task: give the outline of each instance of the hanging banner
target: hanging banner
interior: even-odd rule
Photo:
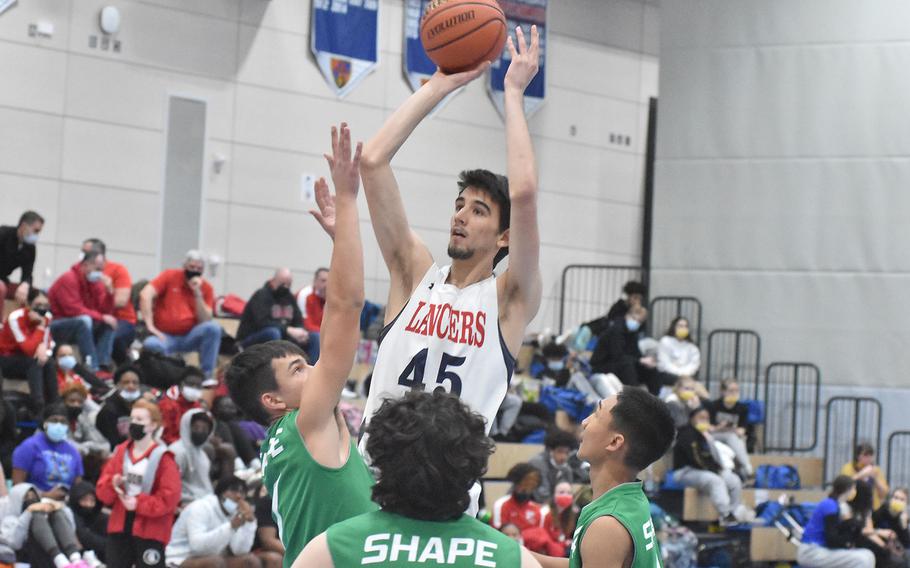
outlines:
[[[547,0],[497,0],[506,15],[509,34],[515,39],[514,32],[515,28],[520,25],[524,33],[527,42],[530,43],[530,29],[532,25],[537,25],[540,40],[540,59],[538,72],[525,91],[525,112],[528,117],[538,110],[544,101],[545,94],[546,48],[546,34]],[[511,60],[507,45],[505,46],[501,57],[492,64],[488,85],[488,91],[499,113],[504,116],[504,78]]]
[[[420,37],[420,22],[431,0],[405,0],[404,21],[403,72],[412,91],[418,90],[435,72],[437,68],[436,64],[431,61],[424,50]],[[431,116],[443,108],[450,100],[465,88],[461,87],[441,100],[429,115]]]
[[[311,50],[323,75],[339,97],[345,96],[368,74],[375,68],[378,60],[378,42],[379,0],[314,0],[311,21]]]

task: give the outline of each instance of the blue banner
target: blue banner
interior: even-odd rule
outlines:
[[[418,90],[435,72],[438,66],[430,60],[425,51],[420,38],[420,22],[431,0],[405,0],[404,21],[403,71],[409,85],[413,91]],[[431,113],[433,115],[444,107],[451,98],[461,92],[464,86],[451,93],[441,101]]]
[[[544,102],[545,92],[546,58],[546,38],[547,0],[497,0],[507,18],[507,28],[510,35],[515,41],[515,28],[520,25],[528,43],[531,37],[530,29],[532,25],[537,25],[540,39],[540,59],[538,72],[525,91],[525,113],[529,116],[539,109]],[[504,116],[504,78],[511,60],[508,47],[504,46],[503,52],[500,58],[492,63],[488,85],[488,91],[500,114]]]
[[[310,31],[311,37],[311,49],[324,76],[339,97],[343,97],[355,87],[359,81],[375,68],[378,60],[378,36],[379,0],[313,0],[313,6]]]

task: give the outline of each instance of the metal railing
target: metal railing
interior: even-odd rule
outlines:
[[[856,446],[861,442],[867,442],[873,444],[877,452],[881,452],[881,431],[882,413],[880,401],[866,397],[833,397],[826,403],[826,420],[824,458],[825,480],[830,481],[837,475],[843,465],[853,460]]]
[[[742,398],[761,399],[760,380],[761,339],[757,333],[751,330],[739,329],[716,329],[708,335],[707,361],[701,374],[704,379],[705,386],[713,397],[719,394],[721,379],[734,378],[738,381]]]
[[[650,303],[648,319],[648,323],[651,337],[658,339],[665,334],[673,320],[677,317],[685,317],[689,323],[690,336],[696,345],[700,345],[702,326],[702,306],[698,298],[690,296],[661,296],[653,299]]]
[[[559,313],[559,333],[606,314],[613,303],[621,297],[623,287],[629,280],[642,281],[645,271],[641,266],[590,265],[568,265],[563,270],[561,279]]]
[[[765,420],[763,438],[764,452],[811,452],[818,446],[818,431],[821,400],[821,374],[819,368],[812,363],[798,362],[775,362],[768,365],[765,374],[764,394],[765,412]]]
[[[886,474],[886,478],[891,487],[907,487],[910,483],[910,431],[895,431],[889,435],[887,443],[888,457]]]

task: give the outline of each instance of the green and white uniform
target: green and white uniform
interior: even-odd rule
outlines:
[[[296,424],[298,409],[272,423],[262,448],[263,480],[271,497],[273,517],[277,525],[279,537],[286,550],[283,566],[289,567],[308,542],[336,523],[379,508],[371,499],[372,476],[352,441],[348,461],[338,469],[323,466],[314,460],[303,443]]]
[[[489,526],[467,515],[453,521],[438,522],[417,520],[384,511],[375,511],[335,524],[327,530],[327,542],[335,568],[372,565],[403,568],[433,566],[501,568],[519,568],[521,564],[521,552],[517,542]]]
[[[632,568],[662,568],[661,556],[650,511],[650,504],[642,489],[642,482],[636,481],[619,485],[585,506],[581,512],[573,539],[570,557],[570,568],[582,568],[581,544],[588,527],[599,517],[610,516],[616,519],[625,527],[633,541],[633,557]]]

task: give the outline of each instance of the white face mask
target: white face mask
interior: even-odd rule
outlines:
[[[235,501],[226,498],[222,500],[222,505],[225,511],[230,515],[234,515],[237,511],[238,505]]]
[[[194,402],[200,399],[202,394],[202,390],[194,387],[184,386],[181,390],[183,396],[186,400],[190,402]]]

